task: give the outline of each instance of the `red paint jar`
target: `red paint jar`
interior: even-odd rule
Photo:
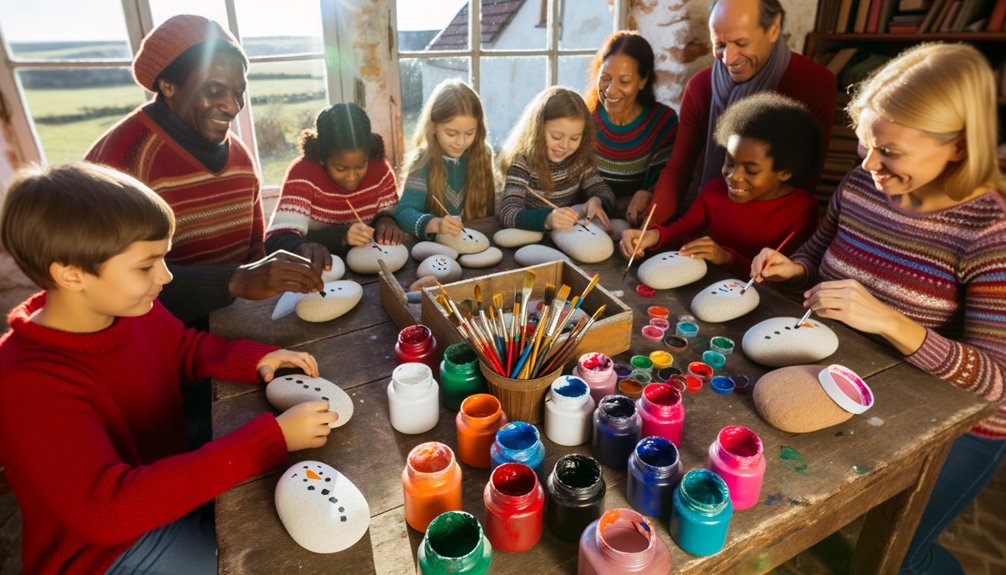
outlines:
[[[685,414],[685,410],[680,391],[668,383],[654,383],[644,387],[642,396],[639,401],[639,410],[642,421],[642,437],[653,436],[661,436],[671,441],[676,447],[680,446]]]
[[[494,548],[509,552],[520,552],[532,548],[540,539],[542,532],[544,501],[544,491],[533,470],[523,463],[509,462],[500,465],[492,473],[484,491],[484,503],[486,512],[484,519],[485,533]]]
[[[436,339],[428,327],[421,324],[416,324],[405,328],[399,333],[395,349],[397,364],[412,362],[422,363],[429,366],[435,378],[439,378],[439,366],[441,359]]]

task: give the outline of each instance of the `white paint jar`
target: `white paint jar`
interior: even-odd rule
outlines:
[[[399,365],[395,368],[387,388],[391,426],[403,434],[418,434],[428,431],[437,425],[439,416],[439,386],[433,378],[431,369],[424,363],[407,362]]]
[[[592,416],[595,406],[588,384],[581,378],[573,376],[560,376],[552,384],[545,401],[544,431],[547,437],[554,443],[565,446],[574,446],[586,443],[592,436]]]

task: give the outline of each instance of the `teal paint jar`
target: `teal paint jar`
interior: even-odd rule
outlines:
[[[430,524],[418,550],[419,571],[424,575],[483,575],[490,571],[492,556],[492,546],[484,534],[481,526],[472,514],[461,511],[448,511],[436,517]]]
[[[474,351],[465,343],[455,343],[445,349],[440,367],[440,396],[443,406],[454,411],[458,411],[462,401],[470,395],[481,393],[486,393],[486,383],[478,365],[478,359]]]
[[[687,472],[674,492],[672,508],[669,526],[669,533],[679,547],[688,553],[699,556],[711,555],[720,551],[724,546],[733,509],[727,485],[716,473],[705,469],[697,469]]]

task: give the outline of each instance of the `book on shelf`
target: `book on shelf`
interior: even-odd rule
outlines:
[[[931,0],[899,0],[898,7],[899,12],[923,11],[931,4]]]
[[[836,77],[845,67],[857,52],[859,48],[853,47],[847,47],[839,50],[828,62],[826,66]]]
[[[859,0],[856,10],[856,15],[853,27],[853,33],[864,33],[866,30],[867,19],[870,11],[871,0]]]
[[[948,9],[938,29],[940,33],[950,33],[953,29],[953,24],[962,5],[962,0],[953,0],[950,4]]]
[[[866,33],[877,33],[879,25],[882,3],[883,0],[870,0],[870,8],[866,28]]]
[[[854,0],[841,0],[838,11],[836,23],[834,31],[838,33],[844,33],[848,31],[850,17]]]
[[[898,0],[882,0],[880,15],[880,22],[878,28],[878,32],[883,33],[888,31],[888,26],[898,6]]]
[[[934,30],[934,22],[935,22],[945,6],[949,3],[949,0],[934,0],[927,11],[923,20],[919,27],[919,33],[926,33]]]
[[[1004,23],[1006,23],[1006,0],[996,0],[990,14],[989,20],[986,27],[986,32],[997,32],[1004,31]]]

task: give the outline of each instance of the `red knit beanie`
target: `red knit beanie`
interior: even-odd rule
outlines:
[[[133,75],[137,82],[151,92],[156,92],[155,80],[171,63],[188,49],[202,42],[222,40],[231,42],[238,46],[237,41],[222,27],[217,22],[197,15],[184,14],[172,17],[150,32],[143,40],[133,62]]]

